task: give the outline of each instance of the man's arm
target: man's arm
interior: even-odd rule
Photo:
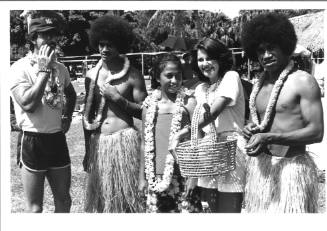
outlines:
[[[23,84],[19,84],[15,86],[11,89],[12,94],[16,101],[24,111],[31,113],[33,113],[41,102],[46,84],[50,75],[49,73],[43,72],[39,72],[36,80],[34,84],[30,86]]]
[[[16,101],[24,111],[33,113],[41,101],[43,96],[45,87],[47,82],[50,75],[50,68],[54,60],[54,51],[47,45],[42,45],[39,50],[37,57],[37,63],[39,70],[37,74],[37,77],[33,85],[22,83],[15,84],[11,89],[12,94]]]
[[[305,75],[297,78],[297,86],[298,92],[300,96],[300,107],[304,123],[304,127],[300,129],[294,131],[279,133],[272,133],[268,139],[268,143],[279,144],[295,145],[302,144],[310,144],[322,141],[324,131],[323,112],[319,87],[316,81],[313,77],[309,75]]]
[[[66,102],[63,115],[68,117],[71,118],[74,111],[75,106],[76,102],[76,93],[72,84],[70,83],[64,90],[64,91],[66,98]]]
[[[66,101],[65,106],[63,110],[62,123],[63,132],[66,133],[69,129],[71,123],[72,117],[72,115],[74,111],[76,100],[76,93],[71,83],[69,83],[69,84],[64,90]]]
[[[313,77],[307,74],[296,77],[296,88],[299,95],[300,103],[299,101],[302,117],[304,122],[304,126],[302,128],[287,132],[273,133],[258,133],[253,135],[250,139],[246,148],[247,150],[254,149],[247,153],[250,155],[255,153],[265,144],[295,145],[305,145],[314,143],[321,142],[323,137],[324,131],[323,112],[320,95],[320,90],[317,83]]]
[[[119,99],[117,103],[119,105],[128,113],[134,117],[140,119],[142,119],[142,108],[141,106],[147,95],[147,93],[144,78],[138,71],[134,71],[132,74],[133,87],[133,91],[132,93],[134,101],[133,103],[122,96]]]
[[[90,154],[90,140],[92,133],[92,131],[85,129],[84,125],[83,127],[84,136],[85,144],[85,154],[82,162],[84,171],[88,172],[88,165]],[[85,111],[88,96],[89,92],[90,78],[87,76],[90,76],[90,71],[88,71],[86,75],[84,84],[85,88],[85,95],[84,102],[85,106],[84,109]],[[86,111],[82,112],[85,113],[85,112]]]

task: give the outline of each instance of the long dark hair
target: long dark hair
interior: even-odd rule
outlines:
[[[232,69],[233,63],[232,53],[231,52],[225,44],[219,40],[211,38],[203,38],[195,47],[196,50],[202,49],[206,51],[210,59],[217,60],[219,65],[219,68],[218,75],[222,77],[226,72]],[[195,70],[198,75],[200,80],[205,82],[209,81],[209,79],[203,75],[198,66],[196,66]]]

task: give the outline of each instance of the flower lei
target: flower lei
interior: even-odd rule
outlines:
[[[154,124],[156,117],[158,114],[158,102],[161,97],[161,90],[156,90],[149,96],[147,101],[149,106],[146,114],[144,134],[145,146],[144,153],[146,178],[149,186],[149,190],[155,192],[162,192],[168,188],[171,182],[174,168],[174,158],[169,152],[166,157],[164,172],[163,175],[162,180],[160,180],[155,176],[154,167],[155,150],[154,143],[155,143],[154,132],[155,127]],[[183,110],[182,104],[183,105],[185,93],[182,88],[178,93],[175,102],[177,109],[173,116],[171,124],[171,128],[169,138],[169,145],[174,135],[181,129],[182,112]]]
[[[90,116],[91,106],[93,101],[94,95],[95,86],[99,75],[99,72],[102,66],[103,62],[101,59],[97,64],[95,68],[96,72],[96,77],[95,81],[91,81],[90,85],[89,86],[89,92],[88,97],[86,101],[85,112],[84,111],[83,122],[84,128],[88,130],[95,130],[101,126],[102,122],[102,114],[105,104],[106,100],[102,95],[101,99],[94,121],[90,121],[89,116]],[[111,83],[112,81],[120,79],[126,75],[128,71],[130,66],[130,62],[127,57],[128,56],[123,56],[124,58],[124,64],[123,68],[120,72],[115,74],[111,74],[110,70],[108,71],[108,75],[105,81],[105,83]]]
[[[48,81],[47,85],[44,92],[44,99],[46,103],[49,107],[53,109],[60,108],[63,104],[63,83],[60,83],[59,78],[59,71],[57,68],[53,68],[51,72],[50,77]]]
[[[262,131],[265,129],[269,122],[271,118],[273,109],[276,104],[280,91],[283,86],[284,82],[292,69],[293,69],[294,65],[294,61],[290,61],[289,63],[284,70],[283,70],[275,83],[270,96],[263,120],[262,119],[261,124],[259,121],[255,104],[255,100],[264,81],[264,75],[261,76],[255,83],[253,87],[253,90],[250,96],[249,105],[251,116],[253,121],[260,129]]]
[[[64,103],[64,99],[63,95],[64,95],[63,83],[60,83],[58,66],[54,65],[51,69],[50,78],[49,78],[45,88],[43,98],[46,104],[52,109],[60,109]],[[34,54],[30,52],[27,56],[30,61],[30,63],[33,67],[37,62],[37,56]],[[35,71],[37,75],[38,70],[37,66],[35,66]]]

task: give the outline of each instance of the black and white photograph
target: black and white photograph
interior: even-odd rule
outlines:
[[[327,141],[324,132],[327,109],[325,86],[326,73],[325,50],[327,4],[322,2],[296,1],[107,1],[100,2],[84,1],[21,1],[2,4],[0,15],[4,30],[1,48],[1,141],[1,230],[53,230],[64,229],[85,230],[100,228],[124,230],[211,229],[254,230],[321,229],[326,212],[326,189],[325,178]]]

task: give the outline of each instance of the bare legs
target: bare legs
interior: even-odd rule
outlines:
[[[45,178],[46,176],[51,188],[54,197],[55,211],[57,213],[67,213],[70,211],[71,203],[71,198],[69,193],[71,181],[71,168],[69,167],[57,169],[48,170],[47,172],[34,172],[27,170],[23,165],[21,170],[23,186],[27,203],[26,208],[27,212],[31,212],[35,213],[42,212],[43,203],[44,185]]]
[[[22,165],[21,171],[23,187],[24,189],[26,201],[26,212],[39,213],[43,212],[42,211],[43,202],[44,186],[45,173],[43,172],[32,172],[28,170],[23,166]]]
[[[69,167],[65,167],[67,168],[63,168],[54,170],[49,170],[47,173],[47,178],[51,188],[54,196],[55,212],[58,213],[67,213],[70,211],[71,203],[70,191],[71,179],[71,168]]]

